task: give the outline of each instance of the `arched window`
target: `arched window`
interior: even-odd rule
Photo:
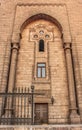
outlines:
[[[44,40],[42,38],[39,42],[39,52],[43,52],[44,50]]]

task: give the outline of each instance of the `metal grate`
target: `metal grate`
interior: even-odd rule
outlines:
[[[32,112],[31,108],[32,104],[31,101],[32,93],[28,90],[25,88],[18,88],[16,89],[15,89],[13,93],[0,93],[0,101],[2,101],[2,109],[1,114],[2,114],[0,118],[0,124],[31,124],[31,119],[32,121],[31,116],[31,110]]]

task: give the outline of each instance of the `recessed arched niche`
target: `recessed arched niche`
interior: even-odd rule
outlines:
[[[30,87],[32,83],[35,87],[35,92],[44,92],[45,94],[45,96],[38,97],[38,101],[36,97],[35,96],[34,102],[35,106],[38,106],[40,102],[44,107],[43,103],[47,104],[46,107],[48,107],[49,114],[47,115],[48,117],[49,122],[53,122],[52,119],[54,116],[54,119],[57,118],[57,122],[60,122],[60,119],[58,117],[58,113],[60,113],[60,116],[63,116],[64,118],[65,119],[61,119],[63,122],[66,122],[68,114],[68,95],[67,82],[66,69],[64,51],[63,46],[63,42],[61,37],[62,35],[62,29],[60,25],[51,17],[48,20],[49,16],[43,17],[46,15],[38,15],[34,17],[31,17],[31,19],[29,19],[22,25],[21,30],[21,35],[22,37],[20,43],[20,48],[18,58],[16,74],[16,87],[20,86],[21,88],[24,87],[30,88]],[[51,105],[51,99],[52,95],[56,101],[55,104],[53,105]],[[55,105],[55,110],[57,111],[54,111],[53,116],[51,110],[54,109],[54,105]],[[63,99],[63,103],[62,100],[59,99]],[[62,106],[60,109],[60,105]],[[40,17],[43,16],[42,18]],[[65,112],[63,111],[66,110]],[[61,87],[60,85],[61,83]]]

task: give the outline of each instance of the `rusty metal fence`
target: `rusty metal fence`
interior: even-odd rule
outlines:
[[[34,90],[34,85],[33,87],[32,85],[30,90],[27,88],[18,88],[14,89],[12,93],[9,92],[5,93],[0,93],[0,124],[3,125],[33,125],[34,123],[34,95],[46,95],[43,93],[35,93]]]
[[[27,124],[33,124],[33,119],[32,119],[33,117],[32,112],[33,114],[32,110],[33,112],[32,106],[33,108],[33,101],[32,97],[33,98],[34,91],[33,89],[34,89],[33,87],[31,93],[30,91],[29,93],[29,89],[25,88],[19,88],[15,89],[13,93],[0,93],[0,101],[1,107],[0,105],[1,109],[0,124],[2,125],[6,124],[4,125],[11,125],[9,124],[15,125],[24,124],[22,125]]]

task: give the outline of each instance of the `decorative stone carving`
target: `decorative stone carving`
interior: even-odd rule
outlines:
[[[36,26],[33,27],[35,28],[30,28],[30,41],[35,41],[41,39],[43,39],[47,41],[53,41],[53,27],[52,26],[48,26],[48,29],[47,26],[44,25],[44,24],[40,24]]]

